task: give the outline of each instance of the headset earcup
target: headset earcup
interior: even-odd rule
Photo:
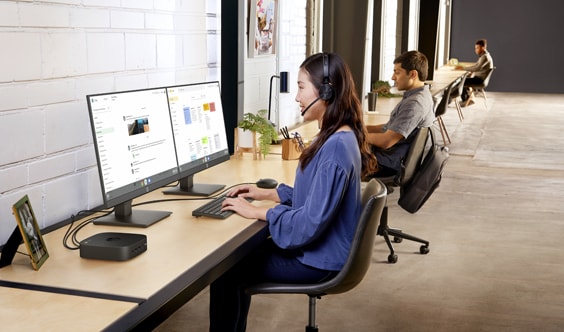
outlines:
[[[331,100],[332,99],[334,94],[334,90],[331,84],[325,83],[323,84],[322,84],[319,91],[320,97],[322,100],[327,101]]]

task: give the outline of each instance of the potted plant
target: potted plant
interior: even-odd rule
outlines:
[[[383,97],[395,97],[402,96],[399,94],[395,94],[391,92],[391,87],[388,81],[379,80],[372,83],[372,92],[374,92],[378,93],[378,96]]]
[[[248,130],[259,134],[258,140],[260,153],[265,157],[269,153],[272,142],[277,140],[278,136],[277,132],[275,128],[266,117],[267,111],[266,109],[260,109],[257,114],[251,113],[246,113],[243,115],[243,119],[239,122],[238,127],[244,131]]]

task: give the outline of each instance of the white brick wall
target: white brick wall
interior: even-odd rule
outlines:
[[[0,164],[0,244],[4,244],[16,225],[10,207],[25,194],[29,196],[41,228],[63,221],[80,210],[93,208],[102,204],[102,200],[85,96],[89,94],[219,79],[220,18],[209,17],[206,12],[220,10],[220,0],[56,0],[18,1],[0,0]],[[301,121],[295,100],[297,70],[305,55],[305,2],[298,0],[280,0],[280,36],[277,56],[245,59],[245,110],[254,111],[268,107],[269,77],[281,71],[290,71],[290,94],[281,95],[283,126]],[[217,34],[208,34],[208,29],[218,29]],[[276,109],[275,97],[271,106]]]
[[[220,8],[218,0],[64,0],[12,1],[0,1],[0,159],[0,245],[5,242],[15,227],[15,221],[11,213],[11,205],[26,194],[30,197],[41,228],[67,219],[76,212],[101,205],[102,201],[85,96],[89,94],[219,79],[217,68],[208,68],[208,62],[219,63],[218,55],[208,57],[207,26],[217,27],[221,25],[207,15],[207,7]]]
[[[289,1],[280,1],[281,22],[280,29],[280,36],[279,71],[285,71],[289,72],[288,85],[289,94],[280,94],[280,115],[279,117],[281,126],[285,126],[292,127],[303,121],[299,110],[299,106],[295,99],[297,91],[297,78],[299,67],[306,57],[306,2],[298,0],[293,0]]]
[[[255,112],[261,109],[268,109],[270,80],[271,76],[283,71],[289,72],[289,79],[288,83],[289,93],[278,95],[277,88],[279,83],[278,79],[273,80],[271,114],[272,121],[276,122],[278,112],[279,125],[291,127],[302,121],[298,105],[295,101],[297,73],[300,65],[305,58],[306,10],[306,2],[302,0],[284,0],[279,2],[279,30],[277,56],[266,56],[254,58],[247,58],[245,62],[245,112]]]

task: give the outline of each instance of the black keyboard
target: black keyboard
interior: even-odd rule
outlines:
[[[224,219],[228,217],[234,213],[233,211],[221,211],[222,203],[226,196],[222,195],[212,199],[208,202],[203,205],[192,211],[192,215],[197,217],[204,216],[212,218],[220,219]],[[245,199],[250,202],[254,200],[250,198]]]

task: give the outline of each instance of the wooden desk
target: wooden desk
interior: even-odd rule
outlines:
[[[85,331],[100,331],[106,326],[108,322],[136,308],[136,303],[116,301],[87,297],[52,293],[6,287],[0,287],[0,320],[3,331],[67,331],[72,332],[80,330]]]
[[[97,233],[110,231],[146,234],[148,247],[146,252],[128,261],[117,262],[81,259],[78,252],[63,248],[62,241],[66,228],[57,230],[44,236],[50,257],[39,271],[34,271],[29,263],[29,258],[18,254],[12,264],[0,270],[0,281],[13,283],[18,287],[50,287],[53,292],[76,294],[85,297],[98,297],[102,299],[130,303],[124,308],[116,309],[113,316],[109,314],[96,320],[102,320],[108,331],[120,331],[138,328],[146,330],[156,326],[264,240],[267,236],[266,222],[247,220],[235,214],[224,220],[191,217],[191,210],[205,202],[204,200],[166,202],[140,206],[141,209],[153,209],[173,211],[172,215],[147,228],[135,228],[89,225],[79,232],[80,240]],[[264,160],[255,160],[249,155],[240,160],[233,159],[197,174],[194,182],[222,183],[229,186],[242,182],[254,182],[263,177],[273,177],[280,182],[293,183],[297,161],[282,161],[279,155],[270,155]],[[147,194],[135,202],[158,199],[183,198],[187,197],[164,195],[158,191]],[[76,299],[61,301],[60,306],[66,306],[65,313],[72,316]],[[92,306],[92,313],[97,312],[97,306]],[[255,202],[255,204],[273,204],[264,202]],[[130,311],[132,302],[134,309]]]
[[[431,86],[431,92],[433,96],[440,94],[447,86],[467,72],[463,70],[459,70],[455,69],[455,66],[446,65],[441,67],[435,71],[433,80],[428,82]]]

